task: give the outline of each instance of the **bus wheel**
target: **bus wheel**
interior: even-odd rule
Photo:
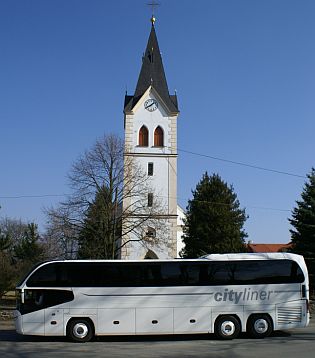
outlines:
[[[247,325],[247,331],[250,336],[254,338],[264,338],[268,336],[272,333],[273,329],[273,325],[272,320],[269,315],[263,314],[258,314],[256,315],[251,315],[248,320]]]
[[[75,320],[71,320],[68,324],[68,330],[67,330],[69,338],[76,342],[87,342],[91,340],[94,334],[92,322],[88,319],[73,319]]]
[[[239,321],[236,317],[228,315],[224,316],[222,316],[218,317],[215,323],[215,328],[214,328],[216,336],[219,338],[224,339],[233,339],[237,337],[239,335],[241,328]]]

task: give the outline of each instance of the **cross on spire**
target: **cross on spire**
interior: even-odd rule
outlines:
[[[154,13],[155,7],[160,6],[160,4],[159,3],[154,1],[155,0],[153,0],[149,3],[147,3],[147,5],[152,7],[152,14],[151,21],[152,25],[154,25],[156,18],[155,20]]]

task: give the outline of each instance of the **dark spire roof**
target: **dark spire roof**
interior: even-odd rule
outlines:
[[[177,96],[175,95],[170,96],[168,89],[167,83],[160,52],[155,30],[153,21],[151,30],[145,52],[142,59],[142,65],[134,95],[130,96],[126,95],[125,100],[125,111],[130,111],[135,105],[150,86],[154,88],[165,104],[171,112],[178,113]]]

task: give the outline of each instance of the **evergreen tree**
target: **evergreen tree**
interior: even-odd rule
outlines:
[[[309,270],[310,276],[314,278],[315,270],[315,169],[312,167],[311,173],[307,175],[308,179],[308,182],[306,182],[301,195],[301,200],[296,201],[297,205],[292,211],[292,218],[288,220],[294,228],[290,230],[292,239],[292,251],[304,256]],[[310,280],[311,284],[312,280]]]
[[[44,250],[36,223],[25,224],[20,220],[6,218],[0,220],[0,295],[9,290],[13,290],[17,281],[29,271],[35,264],[44,259]]]
[[[90,205],[85,217],[83,229],[80,231],[79,238],[79,246],[78,257],[81,258],[108,259],[114,259],[116,252],[116,243],[120,233],[121,227],[120,223],[117,219],[117,202],[111,197],[109,189],[106,187],[102,187],[97,193],[94,200]]]
[[[313,167],[311,172],[308,176],[309,182],[306,182],[303,191],[301,195],[302,200],[296,201],[297,205],[292,212],[292,219],[288,220],[295,229],[296,230],[290,230],[292,238],[292,244],[294,252],[310,257],[315,259],[315,170]]]
[[[183,239],[186,246],[181,253],[181,257],[195,258],[205,254],[218,253],[241,252],[245,252],[245,245],[244,238],[248,237],[243,228],[246,218],[245,210],[239,208],[240,205],[232,186],[229,187],[216,173],[210,177],[206,171],[193,193],[193,199],[189,200],[186,212],[186,216]]]
[[[0,300],[3,294],[14,286],[13,284],[16,272],[14,266],[12,265],[10,251],[9,251],[12,244],[11,237],[7,234],[3,234],[0,226]]]
[[[9,234],[3,234],[0,226],[0,252],[4,252],[9,250],[12,245],[12,241]]]
[[[31,223],[27,225],[27,230],[25,230],[24,234],[21,240],[17,246],[15,246],[14,250],[16,258],[22,261],[27,262],[33,265],[37,263],[43,259],[43,249],[40,244],[40,236],[38,232],[38,228],[35,223]]]

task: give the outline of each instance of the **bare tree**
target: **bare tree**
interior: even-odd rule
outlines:
[[[20,243],[24,236],[24,234],[27,229],[28,224],[24,222],[23,223],[21,219],[14,219],[6,217],[0,219],[0,229],[2,233],[10,237],[12,243],[11,248],[12,251],[14,247]]]
[[[90,250],[85,251],[84,257],[113,258],[118,257],[121,249],[129,242],[122,237],[134,232],[133,241],[139,241],[144,245],[157,244],[159,240],[163,240],[163,234],[158,237],[147,234],[147,227],[159,227],[162,233],[164,229],[163,220],[156,220],[163,204],[157,199],[152,207],[148,208],[146,204],[146,198],[149,192],[152,192],[148,176],[131,156],[125,155],[124,141],[115,135],[105,135],[97,140],[93,147],[78,158],[73,165],[68,176],[70,187],[72,191],[71,195],[56,208],[51,208],[47,210],[50,236],[57,235],[57,240],[63,248],[65,258],[69,255],[73,256],[74,252],[68,252],[69,246],[73,249],[82,247],[90,239]],[[123,202],[128,204],[123,206]],[[124,226],[122,231],[122,222]]]
[[[54,259],[72,259],[76,258],[77,254],[77,248],[78,244],[77,240],[78,234],[78,228],[69,221],[70,210],[66,211],[64,210],[67,208],[61,205],[57,208],[51,208],[47,211],[49,218],[49,222],[47,226],[46,231],[43,236],[43,242],[45,246],[45,250],[47,258]]]

